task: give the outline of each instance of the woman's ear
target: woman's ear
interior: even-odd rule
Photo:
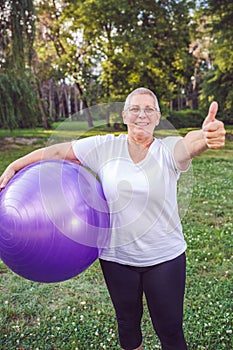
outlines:
[[[127,116],[125,111],[122,111],[122,116],[124,125],[125,124],[127,124]]]
[[[157,113],[157,119],[155,125],[158,126],[161,118],[161,113],[159,110]]]

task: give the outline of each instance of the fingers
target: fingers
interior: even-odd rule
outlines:
[[[4,180],[1,182],[0,183],[0,191],[5,188],[6,185],[8,181]]]
[[[2,190],[5,186],[3,174],[0,178],[0,190],[1,192],[1,188]]]
[[[0,178],[0,191],[4,188],[5,188],[7,184],[10,180],[15,174],[15,171],[10,169],[6,169]]]
[[[212,102],[209,108],[208,114],[204,121],[203,126],[204,126],[209,123],[212,122],[216,121],[215,120],[216,115],[218,110],[218,104],[215,100],[214,102]]]
[[[209,147],[207,148],[215,149],[223,147],[225,144],[225,136],[226,132],[224,126],[224,125],[221,121],[215,120],[215,121],[208,124],[203,128],[203,134],[206,144]]]
[[[209,123],[204,126],[203,126],[202,130],[205,132],[214,132],[218,130],[218,129],[222,129],[223,128],[224,130],[224,124],[220,121],[215,119],[214,121]]]
[[[203,136],[205,141],[208,148],[215,149],[222,147],[225,145],[225,136],[226,132],[223,123],[215,118],[218,110],[218,104],[215,100],[214,102],[212,102],[209,108],[208,114],[203,123],[202,129],[203,131]]]
[[[6,186],[6,182],[2,181],[2,183],[0,180],[0,191]]]

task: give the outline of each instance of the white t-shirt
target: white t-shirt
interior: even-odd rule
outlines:
[[[128,151],[127,135],[123,134],[117,137],[110,134],[103,136],[95,136],[73,141],[72,145],[74,153],[84,166],[88,167],[98,174],[110,209],[111,229],[110,246],[102,250],[101,259],[134,266],[149,266],[173,259],[185,251],[186,245],[178,212],[177,197],[177,181],[181,172],[176,168],[173,156],[174,146],[181,137],[168,137],[164,139],[155,139],[151,145],[145,158],[137,164],[133,162]]]

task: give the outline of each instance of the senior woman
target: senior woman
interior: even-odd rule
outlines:
[[[187,170],[193,158],[209,148],[215,149],[224,146],[225,138],[225,131],[223,123],[215,119],[218,107],[216,102],[212,103],[201,130],[191,131],[184,137],[169,137],[162,139],[154,138],[153,133],[160,120],[160,111],[157,98],[150,89],[138,88],[129,94],[125,102],[123,117],[129,133],[118,135],[95,136],[67,143],[59,144],[36,150],[10,164],[0,178],[0,189],[4,187],[11,177],[18,171],[31,163],[46,159],[64,159],[87,166],[98,174],[110,209],[111,225],[111,245],[103,250],[100,257],[100,263],[115,310],[121,347],[125,350],[139,350],[143,348],[142,342],[141,321],[143,310],[143,293],[145,295],[154,329],[160,339],[163,350],[183,350],[187,349],[182,327],[184,290],[185,290],[185,255],[186,245],[179,216],[176,195],[178,178],[181,172]]]

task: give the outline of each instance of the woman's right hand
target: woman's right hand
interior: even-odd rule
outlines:
[[[15,174],[16,172],[12,166],[10,164],[5,170],[1,176],[0,179],[0,191],[5,187],[10,180]]]
[[[7,167],[3,173],[0,178],[0,192],[4,188],[13,176],[14,176],[16,172],[33,163],[43,160],[61,159],[77,163],[77,164],[81,164],[79,160],[76,157],[73,151],[72,146],[70,141],[66,143],[56,144],[45,148],[41,148],[34,151],[14,161]]]

